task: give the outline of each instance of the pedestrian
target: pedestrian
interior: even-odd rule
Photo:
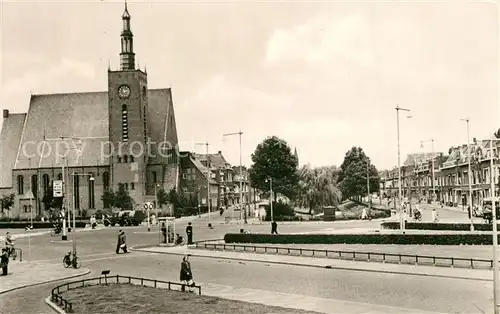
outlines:
[[[2,275],[4,275],[4,276],[8,274],[8,267],[9,259],[9,255],[6,248],[2,248],[2,253],[0,259],[0,267],[2,270]]]
[[[277,229],[277,224],[275,220],[273,220],[271,224],[271,234],[278,234]]]
[[[161,229],[163,237],[163,243],[167,243],[167,229],[165,223],[166,222],[162,222],[162,225]]]
[[[433,222],[437,222],[437,213],[435,208],[433,208],[432,213],[432,220]]]
[[[124,231],[123,230],[119,230],[118,241],[117,243],[116,254],[119,254],[121,248],[121,251],[122,249],[124,253],[128,253],[127,249],[126,240],[126,236]]]
[[[180,276],[180,280],[183,285],[182,286],[181,290],[185,292],[185,287],[188,286],[189,292],[193,292],[193,287],[195,284],[193,280],[193,276],[190,263],[189,260],[189,255],[185,255],[181,264]]]
[[[191,222],[189,222],[187,227],[186,228],[186,232],[188,240],[188,245],[193,244],[193,228],[191,224]]]

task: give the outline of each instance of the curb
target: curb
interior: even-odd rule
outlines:
[[[63,310],[57,305],[53,302],[51,300],[51,296],[47,296],[49,297],[45,298],[45,303],[51,307],[54,311],[60,314],[65,314],[67,313]]]
[[[479,281],[492,282],[494,279],[486,279],[457,276],[441,275],[435,274],[415,273],[400,271],[379,270],[362,268],[337,266],[327,265],[314,265],[297,262],[272,261],[268,260],[267,261],[256,259],[232,257],[203,255],[195,253],[191,253],[191,256],[207,258],[218,259],[241,261],[263,263],[282,265],[293,266],[307,267],[327,269],[332,269],[363,272],[380,273],[415,276],[432,277],[454,279],[462,279],[466,280]],[[134,249],[136,248],[131,248],[131,250],[158,254],[177,255],[185,255],[184,253],[170,252],[157,252],[146,250],[142,248]]]
[[[14,291],[30,287],[32,287],[46,284],[59,281],[64,280],[70,279],[87,275],[92,271],[87,269],[84,273],[73,275],[68,276],[56,279],[46,281],[38,283],[30,284],[25,285],[10,289],[9,290],[1,291],[0,294],[1,295]]]

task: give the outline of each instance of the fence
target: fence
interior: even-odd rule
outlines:
[[[70,282],[58,286],[52,289],[51,296],[52,301],[63,308],[68,313],[73,313],[73,304],[61,296],[61,293],[71,290],[87,286],[91,286],[95,281],[95,285],[99,285],[111,283],[124,284],[131,284],[144,286],[148,287],[147,283],[151,283],[150,287],[172,290],[173,285],[184,289],[187,285],[181,283],[154,279],[150,279],[139,277],[116,275],[114,276],[103,276],[92,278],[88,278]],[[201,285],[195,285],[191,287],[198,289],[198,294],[201,295]]]
[[[341,259],[359,261],[406,264],[425,265],[439,266],[443,267],[480,268],[493,269],[493,260],[481,259],[436,256],[401,254],[392,253],[370,252],[345,251],[320,249],[280,247],[230,244],[220,243],[195,242],[196,248],[210,249],[215,250],[227,250],[268,254],[270,253],[294,256]]]

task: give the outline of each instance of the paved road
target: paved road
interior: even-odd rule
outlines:
[[[192,262],[197,282],[258,289],[270,291],[344,300],[439,312],[474,313],[489,312],[488,306],[492,303],[491,297],[492,285],[488,282],[441,278],[408,276],[328,269],[321,269],[219,260],[193,257]],[[118,228],[109,228],[104,230],[76,233],[78,251],[83,260],[83,266],[94,271],[90,276],[95,276],[105,269],[111,270],[112,274],[132,275],[152,278],[178,280],[180,260],[178,256],[160,255],[135,252],[118,256],[114,253]],[[48,284],[5,294],[0,299],[0,307],[3,313],[52,313],[43,301],[54,284]],[[71,248],[71,242],[61,242],[59,237],[40,236],[31,238],[30,260],[48,263],[60,264],[65,252]],[[378,222],[337,222],[333,224],[311,223],[312,224],[280,225],[280,232],[308,232],[332,227],[339,228],[377,227]],[[219,238],[227,232],[238,232],[239,225],[222,225],[219,220],[214,219],[215,230],[208,229],[206,219],[194,221],[195,237],[201,239],[212,239]],[[129,245],[152,243],[156,243],[158,238],[156,233],[148,233],[145,227],[123,228],[127,231]],[[253,225],[248,227],[253,231],[268,232],[269,225]],[[24,249],[27,258],[27,239],[19,239],[16,244]],[[187,222],[181,222],[176,226],[183,231]]]

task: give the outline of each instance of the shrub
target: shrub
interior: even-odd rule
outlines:
[[[273,202],[273,216],[277,222],[281,218],[278,218],[283,216],[288,217],[293,217],[295,216],[295,212],[293,207],[288,204],[287,204],[280,201],[276,202]],[[268,221],[270,220],[271,214],[270,206],[266,204],[265,208],[266,212],[266,216],[265,220]]]
[[[470,231],[470,223],[443,223],[421,222],[408,222],[404,225],[406,229],[417,230],[432,230],[455,231]],[[474,230],[479,231],[492,231],[492,225],[484,223],[474,223]],[[400,226],[399,222],[382,222],[381,225],[383,229],[400,229]],[[500,224],[498,224],[498,228],[500,231]]]
[[[472,245],[492,245],[492,236],[488,234],[474,234],[470,233],[468,234],[294,234],[282,235],[260,234],[227,234],[223,237],[226,243],[257,243],[280,244],[388,244],[411,245],[421,244],[436,245],[459,245],[463,244]]]
[[[146,218],[146,213],[145,215],[144,211],[136,210],[133,217],[134,222],[139,224],[143,222]]]

